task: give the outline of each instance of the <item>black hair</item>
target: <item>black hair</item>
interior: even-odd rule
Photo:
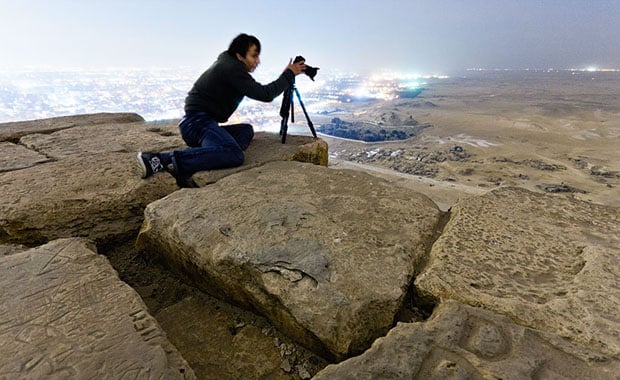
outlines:
[[[237,53],[244,57],[245,57],[248,51],[252,45],[255,45],[259,54],[261,49],[260,41],[254,36],[243,33],[233,39],[228,48],[228,53],[235,58]]]

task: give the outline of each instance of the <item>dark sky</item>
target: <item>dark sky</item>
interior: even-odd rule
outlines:
[[[155,67],[203,67],[211,63],[219,52],[223,51],[234,36],[241,32],[255,34],[263,43],[262,66],[269,69],[284,67],[290,57],[300,54],[316,66],[352,72],[364,72],[391,69],[405,72],[434,73],[455,69],[476,68],[620,68],[620,0],[305,0],[296,2],[267,0],[238,1],[90,0],[0,0],[0,68],[49,67],[60,68]]]

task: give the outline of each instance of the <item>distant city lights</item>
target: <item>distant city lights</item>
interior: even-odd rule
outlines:
[[[72,70],[43,71],[29,70],[12,72],[0,71],[0,123],[47,118],[58,116],[102,112],[133,112],[139,114],[148,121],[182,118],[185,95],[203,69],[186,68],[182,69],[127,69],[92,71]],[[296,83],[308,111],[312,113],[327,115],[339,108],[339,104],[345,103],[375,101],[388,101],[400,98],[416,98],[425,88],[450,77],[443,75],[428,75],[390,71],[383,71],[365,76],[353,73],[331,72],[322,70],[314,82],[302,76]],[[258,126],[277,125],[280,97],[270,104],[245,99],[230,121],[246,120]],[[583,68],[563,69],[495,69],[473,68],[466,71],[497,72],[520,71],[524,72],[558,73],[566,72],[576,76],[585,75],[593,78],[602,72],[620,72],[620,69],[609,69],[591,65]],[[263,71],[255,77],[260,83],[267,83],[279,74],[275,72]]]
[[[487,71],[502,72],[509,72],[513,71],[517,72],[521,71],[542,72],[561,72],[565,71],[572,72],[620,72],[620,69],[612,68],[600,68],[596,66],[590,66],[583,68],[570,68],[566,69],[548,68],[523,68],[519,69],[501,68],[469,68],[465,71],[478,71],[483,72]]]
[[[182,118],[184,98],[201,71],[192,68],[178,69],[150,69],[126,69],[93,71],[81,70],[57,70],[5,72],[0,71],[0,123],[14,121],[38,119],[66,115],[102,112],[136,112],[149,121]],[[330,104],[380,100],[385,101],[396,99],[401,96],[416,97],[431,78],[440,79],[447,76],[424,75],[384,71],[377,74],[366,76],[355,74],[333,73],[322,72],[312,81],[302,76],[296,83],[308,111],[317,113],[333,108]],[[276,99],[271,104],[245,99],[231,120],[248,119],[257,124],[267,123],[277,119],[280,100]],[[255,77],[260,83],[267,83],[279,74],[265,70]]]

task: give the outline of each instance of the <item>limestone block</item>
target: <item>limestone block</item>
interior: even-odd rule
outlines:
[[[100,241],[108,241],[118,237],[137,233],[143,218],[143,209],[149,203],[179,189],[172,176],[165,173],[146,180],[141,179],[135,168],[134,161],[136,152],[130,153],[107,153],[84,156],[74,156],[55,162],[49,162],[24,169],[0,174],[0,242],[20,243],[30,246],[61,237],[81,236]]]
[[[145,305],[135,291],[121,281],[105,257],[96,254],[88,241],[81,239],[61,239],[27,251],[0,258],[0,378],[5,379],[120,379],[124,378],[147,379],[195,379],[194,373],[167,338],[154,318],[149,315]]]
[[[588,379],[617,379],[620,372],[620,362],[573,344],[557,336],[515,324],[507,318],[486,310],[463,305],[455,301],[446,301],[437,307],[430,320],[419,323],[400,323],[384,337],[378,339],[366,353],[338,364],[327,366],[312,379],[349,379],[353,380],[376,379]]]
[[[74,156],[84,156],[87,160],[93,155],[105,153],[122,153],[144,151],[161,151],[177,149],[186,147],[179,134],[176,122],[170,121],[165,123],[146,123],[142,122],[130,123],[114,123],[95,125],[87,125],[64,129],[56,132],[47,134],[33,133],[21,138],[20,143],[29,148],[57,160]]]
[[[338,358],[364,351],[376,337],[386,334],[400,308],[412,277],[431,242],[440,217],[440,211],[430,199],[414,191],[392,186],[384,180],[360,172],[330,169],[316,165],[293,162],[274,162],[221,179],[214,184],[198,189],[183,189],[149,205],[145,211],[145,220],[137,241],[137,248],[148,255],[161,255],[172,266],[182,270],[207,291],[260,311],[290,336],[316,351],[327,352]]]
[[[324,140],[306,136],[291,135],[287,137],[286,144],[281,144],[281,137],[276,133],[257,132],[251,144],[245,152],[245,160],[242,166],[233,168],[201,172],[194,174],[192,178],[196,184],[202,187],[214,182],[229,175],[242,171],[263,165],[268,162],[277,161],[291,161],[308,162],[318,165],[327,166],[328,162],[328,148],[327,144]]]
[[[35,151],[30,150],[23,146],[14,144],[9,142],[0,142],[0,172],[15,170],[33,166],[39,163],[50,161],[48,157]]]
[[[38,133],[48,133],[77,126],[95,125],[99,124],[140,122],[145,120],[140,116],[133,113],[98,113],[94,114],[88,114],[65,116],[36,120],[15,122],[3,123],[0,124],[0,141],[16,141],[21,137],[29,134]]]
[[[535,193],[520,188],[503,188],[481,196],[459,201],[453,209],[450,220],[441,236],[433,246],[428,267],[414,282],[420,291],[441,299],[455,299],[467,304],[480,306],[507,316],[518,323],[534,328],[554,333],[618,358],[620,354],[620,264],[620,210],[573,199]]]

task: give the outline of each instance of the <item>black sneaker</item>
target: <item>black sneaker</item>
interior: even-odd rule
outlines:
[[[175,179],[178,187],[183,188],[198,188],[199,186],[193,181],[192,176],[182,176],[178,174],[175,170],[173,165],[171,163],[166,169]]]
[[[137,155],[137,161],[138,165],[141,170],[142,178],[147,178],[161,171],[165,171],[165,167],[163,166],[160,158],[156,153],[140,152]]]

